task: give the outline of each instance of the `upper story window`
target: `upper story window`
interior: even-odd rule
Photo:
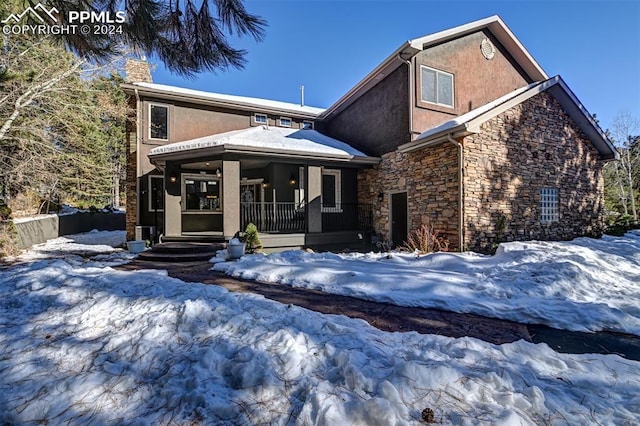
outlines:
[[[292,123],[292,120],[289,118],[284,117],[280,117],[279,121],[279,125],[283,127],[291,127]]]
[[[268,124],[268,118],[266,114],[260,114],[256,113],[254,116],[254,122],[258,124]]]
[[[540,191],[540,223],[545,224],[552,222],[557,222],[559,219],[558,196],[558,188],[542,188]]]
[[[453,74],[448,73],[424,66],[421,66],[421,100],[425,102],[454,108],[454,78]]]
[[[149,138],[151,139],[168,140],[168,117],[169,109],[167,105],[151,104],[149,106]]]

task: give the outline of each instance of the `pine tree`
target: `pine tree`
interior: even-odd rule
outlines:
[[[124,163],[124,121],[127,115],[125,98],[119,86],[121,79],[115,75],[106,75],[103,68],[95,69],[85,61],[45,38],[36,39],[23,36],[4,37],[5,71],[0,86],[0,166],[0,185],[8,197],[19,195],[38,201],[38,206],[46,211],[52,202],[71,201],[102,206],[116,202]]]
[[[183,75],[190,75],[202,71],[215,71],[232,67],[241,68],[245,62],[246,51],[232,47],[227,40],[227,35],[250,36],[259,41],[263,39],[266,22],[259,17],[248,13],[242,0],[88,0],[70,2],[66,0],[47,0],[47,6],[56,8],[59,12],[59,23],[68,24],[69,11],[108,12],[113,16],[118,12],[126,12],[126,21],[122,26],[122,34],[93,34],[68,33],[57,36],[58,40],[81,57],[91,59],[103,59],[111,56],[123,46],[150,56],[156,56],[170,71]],[[25,0],[16,12],[24,9],[30,2]]]

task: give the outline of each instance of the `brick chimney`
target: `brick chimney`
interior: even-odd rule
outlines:
[[[127,59],[125,66],[125,82],[130,83],[141,82],[152,83],[152,78],[151,76],[149,63],[145,60]]]

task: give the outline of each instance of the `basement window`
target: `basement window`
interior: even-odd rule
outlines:
[[[167,105],[149,104],[149,139],[168,140],[168,115],[169,109]]]
[[[547,224],[553,222],[558,222],[559,218],[558,197],[558,188],[542,188],[540,191],[540,222],[543,224]]]
[[[454,75],[449,73],[424,66],[421,66],[421,100],[424,102],[454,108]]]

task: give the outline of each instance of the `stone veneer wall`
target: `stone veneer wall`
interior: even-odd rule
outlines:
[[[135,239],[135,227],[137,224],[137,149],[137,126],[135,116],[133,120],[128,120],[126,132],[127,145],[125,193],[126,199],[126,237],[128,241]],[[133,96],[128,99],[130,111],[137,111],[136,106],[136,100]]]
[[[137,188],[137,154],[138,149],[137,144],[137,106],[135,97],[130,96],[128,101],[129,103],[129,110],[134,112],[132,119],[127,124],[127,139],[128,143],[126,173],[125,194],[126,192],[126,228],[127,240],[135,240],[135,228],[137,224],[138,217]],[[136,82],[143,82],[152,83],[149,63],[145,60],[140,60],[128,59],[125,64],[125,81],[129,83]]]
[[[145,82],[152,83],[152,78],[150,72],[150,68],[149,64],[146,60],[142,60],[128,59],[125,64],[125,78],[126,82]]]
[[[381,162],[372,169],[366,169],[358,171],[358,195],[360,203],[369,203],[373,206],[374,214],[373,218],[375,231],[390,239],[389,207],[391,193],[406,191],[408,196],[408,230],[409,234],[417,230],[423,223],[431,222],[441,234],[446,235],[450,242],[450,249],[457,249],[458,233],[458,170],[457,147],[450,143],[444,143],[437,146],[405,154],[397,151],[383,155]],[[383,202],[378,201],[378,193],[384,193]],[[394,241],[397,245],[404,242]]]
[[[565,240],[584,235],[600,235],[603,227],[603,187],[602,162],[597,151],[553,97],[543,92],[493,118],[482,125],[482,132],[464,138],[465,175],[464,192],[465,248],[482,252],[490,252],[496,242],[505,241],[538,239],[545,240]],[[558,188],[559,222],[540,224],[540,191],[542,187]],[[503,233],[497,226],[504,216]]]

